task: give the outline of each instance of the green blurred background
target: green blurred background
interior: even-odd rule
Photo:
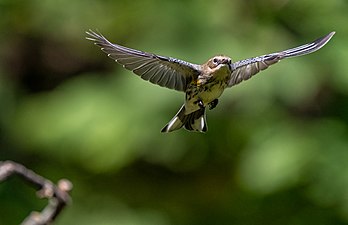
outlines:
[[[86,224],[158,225],[181,224],[187,225],[222,224],[252,225],[257,224],[307,225],[348,224],[348,2],[343,0],[319,1],[262,0],[170,1],[148,0],[121,1],[73,0],[0,0],[0,160],[12,160],[21,163],[55,182],[61,178],[69,178],[73,183],[73,204],[65,209],[54,224]],[[182,130],[168,134],[160,134],[160,130],[172,117],[183,103],[184,94],[156,86],[139,78],[115,63],[91,43],[85,40],[85,30],[97,29],[113,42],[137,49],[174,57],[199,64],[217,54],[225,54],[237,60],[282,50],[309,42],[334,30],[336,34],[326,47],[315,53],[304,57],[285,60],[251,79],[225,92],[217,108],[208,113],[209,132],[205,134],[193,133]],[[47,201],[37,199],[33,190],[16,177],[0,185],[0,225],[18,224],[33,210],[41,210]]]

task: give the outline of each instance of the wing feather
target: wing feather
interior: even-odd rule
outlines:
[[[312,42],[313,43],[306,44],[290,49],[275,53],[270,54],[248,59],[243,60],[235,62],[232,66],[233,70],[231,76],[229,80],[228,87],[233,86],[243,81],[251,78],[252,76],[285,58],[287,58],[305,55],[316,51],[323,47],[332,37],[336,32],[332,32],[328,34]]]
[[[185,91],[188,85],[193,79],[197,79],[198,75],[201,73],[201,69],[200,65],[194,64],[181,60],[170,57],[161,56],[129,48],[109,42],[104,36],[91,30],[86,32],[88,36],[87,39],[93,41],[97,46],[101,47],[101,50],[107,54],[107,55],[125,68],[132,71],[141,78],[157,85],[180,91]]]

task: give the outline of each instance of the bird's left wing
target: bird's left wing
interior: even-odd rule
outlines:
[[[316,40],[311,43],[283,51],[257,57],[244,60],[238,61],[232,64],[232,71],[231,76],[228,83],[228,87],[233,86],[243,81],[243,80],[247,80],[262,70],[266,69],[271,65],[276,63],[282,59],[292,57],[299,56],[311,53],[316,51],[323,47],[332,37],[336,32],[332,32]]]
[[[132,71],[143,79],[155,84],[180,91],[185,91],[187,86],[192,80],[197,78],[200,73],[200,65],[194,64],[170,57],[166,57],[121,46],[110,42],[102,35],[91,30],[85,32],[90,36],[86,39],[93,41],[96,45],[101,47],[102,51],[108,54],[109,57],[113,59],[127,69]]]

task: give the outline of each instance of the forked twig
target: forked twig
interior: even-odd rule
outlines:
[[[39,198],[45,198],[49,199],[48,205],[40,212],[32,212],[22,223],[22,225],[42,225],[51,224],[59,214],[65,206],[71,202],[71,197],[70,199],[69,193],[72,189],[72,184],[69,180],[63,179],[59,180],[57,185],[53,184],[52,182],[30,170],[18,163],[11,161],[0,161],[0,183],[13,175],[17,175],[19,176],[35,187],[38,191],[37,193]]]

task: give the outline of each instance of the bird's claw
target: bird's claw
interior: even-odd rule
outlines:
[[[196,104],[202,109],[205,107],[203,101],[199,99],[193,103]]]
[[[209,108],[209,110],[210,110],[214,109],[217,105],[218,103],[218,99],[214,99],[213,101],[208,104]]]
[[[201,109],[204,108],[204,104],[202,100],[198,100],[197,105],[198,103],[198,105]]]

